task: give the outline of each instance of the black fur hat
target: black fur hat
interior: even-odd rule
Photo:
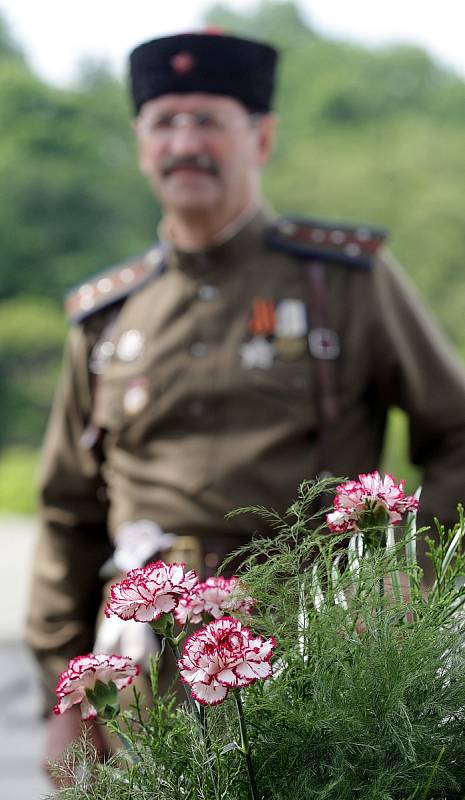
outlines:
[[[160,38],[143,43],[134,49],[130,56],[130,70],[131,90],[136,113],[146,101],[166,94],[199,92],[229,96],[239,101],[251,112],[267,112],[271,109],[278,52],[274,47],[260,42],[215,32],[189,33]]]

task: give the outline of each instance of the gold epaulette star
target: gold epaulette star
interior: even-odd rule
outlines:
[[[366,267],[371,266],[373,257],[384,242],[387,236],[386,229],[362,225],[336,224],[332,222],[294,217],[283,217],[276,220],[268,229],[266,234],[267,242],[271,248],[288,252],[296,256],[310,260],[314,259],[326,261],[340,261]]]
[[[68,317],[72,322],[79,322],[98,311],[124,299],[163,270],[164,255],[161,246],[157,245],[141,256],[125,263],[114,266],[95,276],[70,292],[65,301],[65,310]]]

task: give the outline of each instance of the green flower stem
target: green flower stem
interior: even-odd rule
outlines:
[[[162,637],[162,646],[161,653],[163,653],[165,643],[168,643],[175,657],[177,665],[181,657],[179,646],[187,634],[186,625],[177,636],[174,636],[174,621],[172,613],[167,613],[157,620],[151,623],[151,627],[156,634]],[[199,721],[200,720],[198,707],[193,698],[185,683],[181,681],[188,703]]]
[[[98,715],[96,719],[97,724],[107,727],[110,732],[116,735],[120,742],[131,763],[134,764],[138,763],[140,759],[134,748],[132,743],[128,736],[126,736],[120,728],[115,716],[111,719],[106,718],[103,716]]]
[[[380,598],[383,598],[385,593],[385,584],[384,577],[381,577],[379,581],[379,592]]]
[[[247,731],[246,723],[239,689],[234,689],[233,692],[236,704],[240,729],[241,741],[241,745],[239,749],[243,754],[245,758],[247,767],[252,800],[258,800],[258,791],[253,766],[251,756],[251,749]]]
[[[195,701],[190,691],[185,683],[181,681],[188,703],[192,710],[199,724],[207,753],[210,745],[207,724],[206,709]],[[186,636],[186,632],[182,631],[177,637],[165,636],[165,638],[172,650],[178,664],[181,657],[179,648],[179,644]],[[215,778],[211,762],[207,759],[210,775],[212,782],[212,786],[215,787]]]
[[[369,528],[365,531],[367,551],[371,551],[375,554],[386,547],[386,528],[383,527],[379,528]],[[384,577],[381,577],[377,582],[379,596],[382,604],[385,593],[385,584]],[[377,608],[377,613],[378,617],[381,617],[383,610],[380,604]]]
[[[140,758],[135,752],[133,747],[129,739],[120,731],[116,731],[118,738],[129,757],[132,764],[140,763]]]
[[[215,793],[215,797],[217,797],[217,789],[216,791],[217,782],[213,765],[209,753],[211,749],[211,744],[207,721],[207,708],[203,705],[199,704],[198,708],[200,725],[204,744],[207,756],[207,762],[213,789]]]
[[[201,723],[201,717],[198,704],[195,701],[190,691],[185,683],[181,681],[188,703],[200,723]],[[179,637],[173,638],[167,636],[166,639],[172,650],[176,660],[177,665],[181,657],[181,654],[179,648]]]
[[[199,704],[199,715],[203,737],[206,745],[209,743],[209,738],[207,722],[206,710],[205,706]]]

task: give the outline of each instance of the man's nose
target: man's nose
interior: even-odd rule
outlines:
[[[174,155],[195,155],[203,152],[205,148],[205,144],[202,137],[194,127],[190,126],[183,126],[173,130],[170,134],[170,152]]]

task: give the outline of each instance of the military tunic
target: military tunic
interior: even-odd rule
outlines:
[[[329,427],[322,464],[319,366],[308,346],[312,309],[304,248],[294,248],[293,229],[277,226],[279,249],[266,236],[271,220],[261,211],[234,237],[200,253],[158,249],[155,259],[145,261],[146,273],[135,289],[87,311],[84,319],[72,329],[66,353],[62,383],[56,398],[45,445],[42,476],[42,532],[37,553],[26,635],[42,666],[45,684],[50,688],[69,657],[91,649],[101,588],[98,571],[111,549],[110,541],[121,524],[144,519],[154,520],[164,531],[199,537],[205,552],[223,552],[258,530],[269,534],[265,522],[243,515],[227,520],[224,515],[233,508],[258,504],[284,511],[295,497],[299,483],[325,469],[338,476],[355,476],[378,466],[388,407],[397,405],[409,414],[412,459],[424,469],[422,514],[455,520],[456,503],[465,498],[465,379],[461,367],[386,250],[378,242],[366,261],[350,258],[350,248],[332,253],[323,265],[327,312],[325,323],[337,343],[333,373],[337,415]]]

